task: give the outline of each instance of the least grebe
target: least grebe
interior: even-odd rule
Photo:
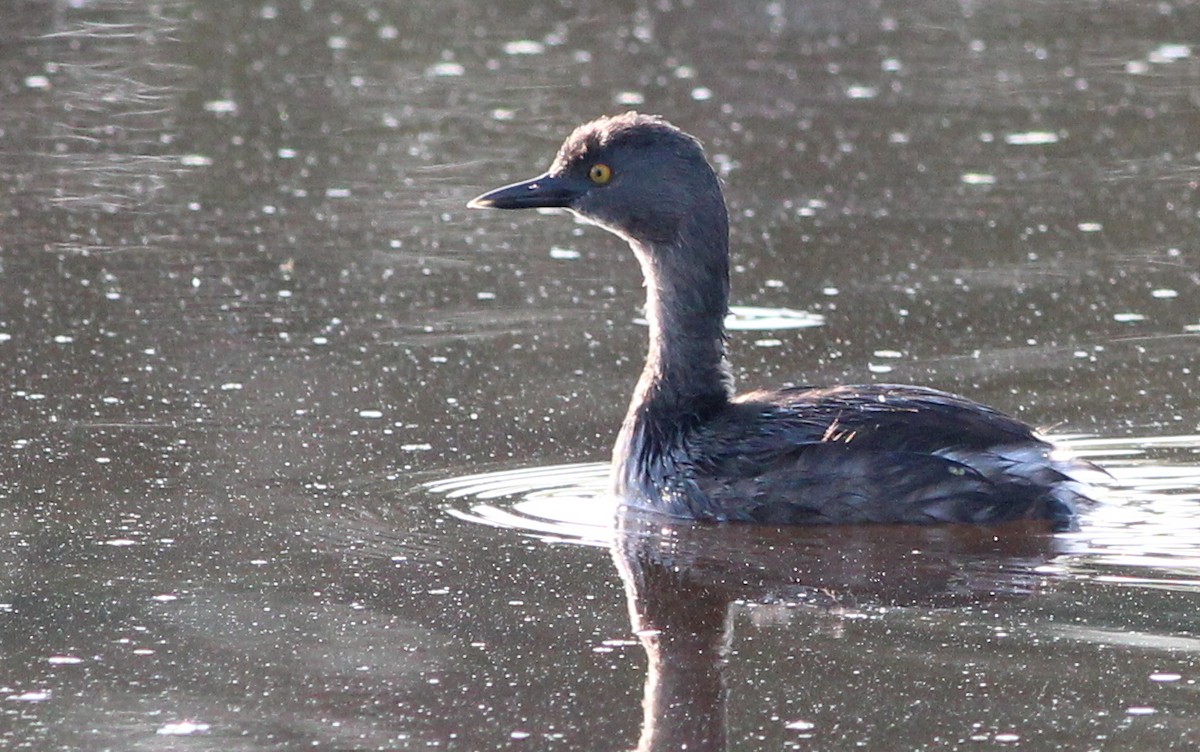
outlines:
[[[613,451],[613,489],[622,503],[683,518],[780,524],[993,522],[1045,518],[1061,529],[1073,520],[1072,502],[1084,497],[1074,476],[1084,464],[1061,458],[1030,427],[987,406],[935,389],[891,384],[789,388],[733,396],[724,325],[729,296],[728,217],[720,185],[697,140],[662,119],[631,112],[581,125],[566,139],[546,174],[483,194],[470,202],[471,208],[564,208],[628,241],[641,266],[647,291],[646,312],[650,328],[648,357]]]

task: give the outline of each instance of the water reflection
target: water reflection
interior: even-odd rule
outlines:
[[[626,589],[632,628],[644,647],[648,661],[639,750],[724,750],[728,744],[725,667],[735,638],[731,608],[770,605],[776,620],[788,618],[780,610],[814,607],[830,615],[814,618],[834,630],[839,620],[865,617],[867,612],[895,606],[926,607],[962,606],[1034,593],[1040,580],[1034,568],[1053,555],[1058,544],[1046,525],[1012,525],[986,529],[962,526],[935,528],[876,526],[778,530],[747,526],[719,527],[623,516],[612,553]]]

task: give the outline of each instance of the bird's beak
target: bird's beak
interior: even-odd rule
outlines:
[[[587,189],[580,187],[569,179],[547,173],[538,177],[499,188],[483,194],[473,199],[466,205],[470,208],[522,209],[531,208],[567,208]]]

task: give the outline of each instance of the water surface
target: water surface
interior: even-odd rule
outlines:
[[[1200,52],[1185,31],[1200,27],[1196,3],[631,3],[221,3],[85,1],[10,6],[0,36],[0,404],[0,562],[0,736],[11,749],[609,749],[678,747],[746,749],[1193,749],[1200,741],[1198,412]],[[629,107],[664,114],[702,139],[723,177],[734,222],[734,366],[743,388],[786,382],[912,381],[968,394],[1045,428],[1111,472],[1110,497],[1067,536],[1024,530],[729,530],[630,518],[614,527],[602,471],[644,348],[639,273],[619,241],[564,217],[468,212],[464,202],[485,189],[538,172],[575,123]]]

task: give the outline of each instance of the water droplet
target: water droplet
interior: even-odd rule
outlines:
[[[961,182],[968,185],[991,185],[996,183],[996,176],[984,173],[964,173],[960,178]]]
[[[508,42],[504,46],[504,53],[510,55],[537,55],[542,54],[545,50],[545,45],[540,42],[532,40],[516,40]]]
[[[1005,142],[1010,145],[1039,145],[1052,144],[1056,143],[1060,140],[1057,133],[1046,131],[1030,131],[1028,132],[1009,133],[1004,136]]]
[[[210,724],[193,722],[194,721],[179,721],[181,722],[169,723],[157,729],[156,734],[167,736],[185,736],[206,733],[211,729]]]
[[[233,114],[237,112],[238,106],[233,100],[224,99],[226,100],[211,100],[203,104],[203,110],[217,114]]]
[[[878,94],[878,90],[876,87],[861,85],[852,85],[845,90],[846,96],[851,99],[874,99]]]
[[[434,65],[427,69],[427,73],[432,76],[439,77],[455,77],[464,75],[465,71],[464,66],[458,63],[450,61],[444,61]]]

